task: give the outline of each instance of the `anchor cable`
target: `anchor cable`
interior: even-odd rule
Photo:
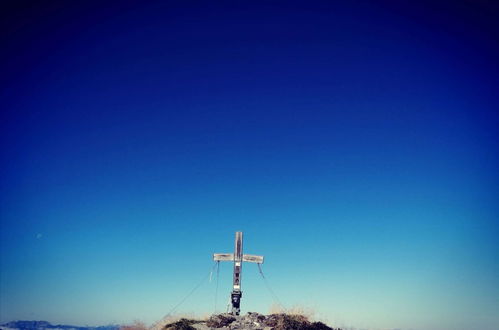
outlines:
[[[260,275],[261,275],[266,287],[270,293],[275,302],[280,306],[283,311],[287,310],[286,309],[277,296],[272,288],[271,288],[269,283],[267,279],[263,273],[263,271],[260,263],[257,263]]]
[[[215,264],[210,268],[210,272],[205,276],[204,276],[200,282],[196,284],[190,292],[176,305],[159,321],[154,324],[149,328],[151,329],[155,329],[157,325],[158,325],[171,316],[173,312],[185,302],[208,278],[211,278],[213,271],[217,265],[216,261]]]
[[[216,275],[216,282],[215,297],[215,301],[214,312],[216,315],[217,308],[218,289],[219,287],[219,275],[220,265],[220,261],[217,261],[216,270],[217,268]]]

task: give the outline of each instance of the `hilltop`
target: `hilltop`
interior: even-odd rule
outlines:
[[[289,314],[279,313],[281,314],[262,315],[262,314],[250,312],[243,316],[234,316],[230,314],[220,314],[211,316],[208,320],[204,321],[198,320],[182,319],[165,325],[161,330],[209,330],[213,329],[228,330],[238,329],[241,330],[340,330],[342,329],[330,327],[321,322],[313,322],[303,315]]]

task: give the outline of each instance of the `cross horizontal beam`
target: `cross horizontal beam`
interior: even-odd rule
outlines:
[[[213,254],[213,260],[216,261],[235,261],[234,254],[232,253],[215,253],[217,254]],[[255,255],[243,254],[242,261],[263,264],[264,262],[264,257]]]

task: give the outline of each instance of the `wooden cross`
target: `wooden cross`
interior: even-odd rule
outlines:
[[[235,248],[234,253],[219,254],[217,253],[213,255],[213,260],[218,261],[234,261],[233,280],[233,291],[231,292],[232,312],[231,314],[235,315],[239,315],[240,311],[240,301],[242,296],[241,285],[242,263],[245,262],[251,262],[261,264],[264,262],[264,257],[262,256],[243,254],[243,232],[235,232]]]

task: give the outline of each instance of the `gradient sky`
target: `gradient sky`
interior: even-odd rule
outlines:
[[[333,325],[369,329],[499,329],[499,206],[498,5],[491,1],[405,1],[281,1],[151,1],[144,3],[74,1],[38,2],[7,1],[2,3],[1,99],[0,238],[0,323],[18,319],[89,325],[128,322],[137,319],[150,323],[161,318],[209,272],[212,252],[232,252],[234,231],[245,231],[245,252],[266,255],[264,270],[275,292],[286,307],[296,306],[314,312],[316,317]],[[267,313],[274,302],[253,264],[244,265],[242,310]],[[181,313],[210,314],[214,309],[215,281],[207,282],[177,310]],[[230,290],[231,264],[222,264],[217,310],[224,310]]]

